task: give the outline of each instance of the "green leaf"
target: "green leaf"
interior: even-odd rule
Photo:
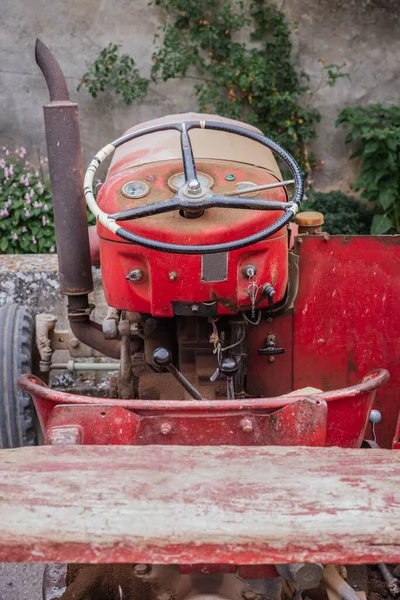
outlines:
[[[378,200],[379,205],[386,211],[394,202],[396,197],[396,196],[393,190],[391,189],[384,189],[380,192]]]
[[[3,237],[0,241],[0,250],[5,253],[7,250],[9,246],[9,242],[7,238]]]
[[[372,221],[371,230],[371,234],[376,235],[385,234],[393,227],[393,223],[392,219],[385,214],[374,215]]]

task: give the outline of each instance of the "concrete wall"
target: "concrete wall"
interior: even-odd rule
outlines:
[[[145,101],[129,108],[111,92],[94,100],[84,91],[76,93],[76,87],[85,69],[85,61],[94,59],[102,48],[110,42],[122,43],[124,51],[134,56],[142,73],[149,74],[153,36],[160,22],[160,14],[144,0],[2,0],[0,42],[0,143],[22,144],[31,151],[46,155],[41,107],[48,97],[44,81],[34,61],[33,45],[37,35],[53,50],[66,74],[72,98],[80,103],[82,134],[85,162],[98,149],[133,124],[158,116],[198,108],[192,92],[193,81],[179,81],[151,85],[149,94]],[[339,109],[347,105],[376,102],[397,103],[400,70],[399,29],[399,0],[283,0],[283,6],[290,20],[299,24],[293,34],[296,62],[311,74],[313,87],[317,85],[320,75],[319,57],[330,63],[347,63],[346,70],[352,75],[350,80],[340,80],[335,88],[320,89],[315,95],[314,103],[322,115],[318,141],[313,145],[318,158],[325,161],[325,169],[316,172],[316,185],[321,188],[347,187],[354,178],[354,167],[347,162],[349,151],[344,147],[344,132],[335,130],[334,123]]]

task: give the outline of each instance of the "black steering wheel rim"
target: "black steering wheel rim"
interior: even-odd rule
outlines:
[[[296,213],[303,199],[304,185],[300,168],[293,156],[271,139],[255,131],[236,125],[212,121],[184,121],[147,127],[127,134],[118,138],[99,152],[94,158],[88,168],[85,179],[85,196],[89,207],[102,224],[125,241],[157,251],[182,254],[206,254],[233,251],[263,241],[284,227]],[[204,245],[192,245],[174,244],[158,241],[135,234],[117,224],[117,220],[130,220],[168,211],[188,208],[187,203],[177,196],[173,199],[141,206],[112,215],[107,215],[98,208],[93,196],[92,184],[94,173],[101,162],[118,147],[131,140],[148,134],[172,129],[180,131],[186,184],[196,180],[196,168],[188,134],[191,129],[207,129],[230,133],[251,139],[268,148],[281,158],[292,174],[295,186],[295,193],[291,202],[283,203],[253,198],[244,198],[217,196],[212,195],[207,199],[188,200],[192,208],[206,209],[216,205],[231,208],[243,208],[283,210],[284,214],[268,227],[249,236],[228,242]],[[95,212],[93,201],[97,208]]]

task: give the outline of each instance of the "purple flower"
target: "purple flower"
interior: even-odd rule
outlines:
[[[13,164],[10,164],[9,169],[9,173],[10,175],[14,175],[14,173]]]
[[[32,236],[32,241],[35,246],[37,244],[37,240],[36,240],[35,236]]]
[[[10,198],[6,201],[5,206],[5,208],[7,208],[11,206],[12,204],[12,200]]]
[[[29,193],[27,193],[24,195],[25,203],[28,205],[32,204],[31,203],[31,201]]]
[[[36,208],[40,208],[42,207],[42,203],[40,202],[35,201],[33,205],[35,209]]]
[[[12,237],[12,238],[14,241],[18,240],[18,236],[15,232]]]
[[[44,216],[42,216],[42,226],[45,227],[47,223],[46,217]]]
[[[22,233],[26,233],[27,232],[27,228],[24,226],[22,229]]]
[[[6,165],[6,163],[4,159],[0,159],[0,168],[4,169]]]
[[[10,153],[8,149],[5,150],[5,154],[7,157]]]
[[[26,149],[23,147],[21,147],[21,151],[19,155],[20,158],[23,159],[24,159],[27,153]]]
[[[9,217],[9,213],[7,209],[5,208],[0,210],[0,215],[1,217],[5,217],[5,218]]]
[[[34,189],[32,188],[31,187],[29,194],[30,192],[30,197],[32,197],[35,193]]]
[[[308,200],[308,196],[304,195],[303,196],[303,201],[307,201]]]
[[[49,209],[48,205],[46,204],[48,203],[44,204],[43,209],[44,211],[48,211]]]
[[[32,215],[30,213],[27,209],[24,214],[25,217],[28,218]]]
[[[50,253],[54,253],[55,251],[54,247],[52,245],[49,250]]]

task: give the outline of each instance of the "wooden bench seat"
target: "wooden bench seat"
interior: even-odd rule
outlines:
[[[76,446],[44,447],[0,451],[0,561],[98,563],[122,562],[143,563],[215,563],[254,564],[300,562],[351,563],[400,562],[400,452],[386,450],[288,447]]]

